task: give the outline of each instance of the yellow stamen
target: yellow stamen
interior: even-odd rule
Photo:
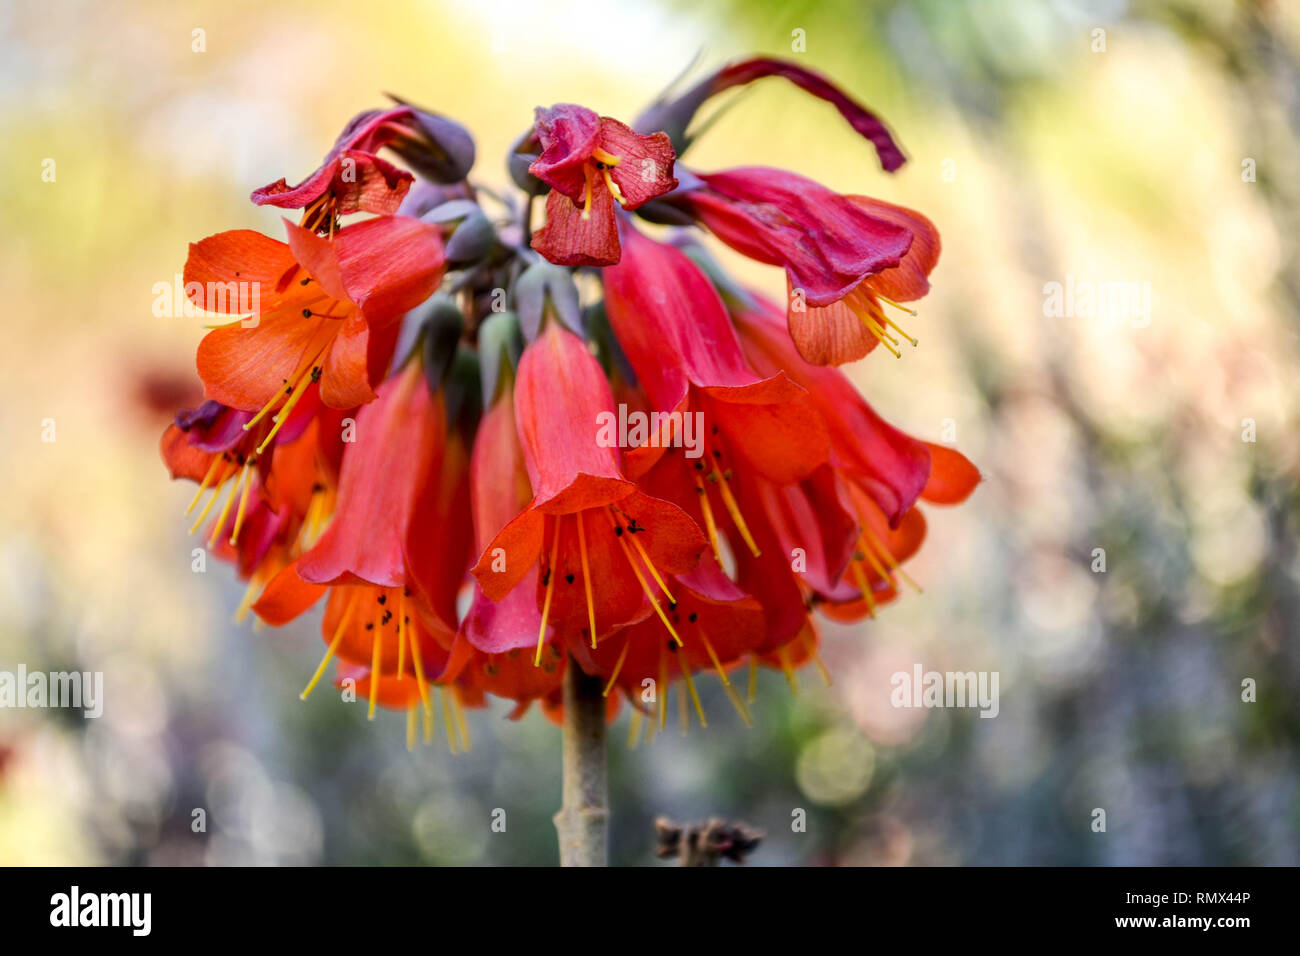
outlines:
[[[584,517],[581,513],[577,517],[577,525],[581,564],[584,582],[585,597],[588,615],[591,646],[594,650],[597,646],[597,633],[595,624],[592,585],[585,538]]]
[[[689,717],[687,705],[687,700],[685,691],[679,686],[676,694],[678,714],[679,730],[679,734],[684,737],[688,735],[689,725]]]
[[[876,604],[872,588],[863,570],[862,562],[854,561],[850,564],[860,591],[868,607],[869,616],[875,618]]]
[[[188,534],[193,534],[203,522],[220,496],[220,490],[237,466],[233,466],[228,470],[224,470],[213,486],[213,493],[189,530]]]
[[[420,695],[426,715],[431,714],[431,707],[430,696],[428,692],[428,684],[422,664],[422,657],[417,633],[412,635],[408,630],[408,637],[416,673],[418,691]],[[405,619],[405,595],[403,595],[401,606],[404,621]]]
[[[797,696],[799,691],[796,676],[789,660],[788,652],[786,647],[783,647],[778,650],[778,654],[782,667],[784,673],[791,690],[792,696]]]
[[[380,667],[382,648],[382,636],[380,628],[376,626],[376,622],[371,622],[372,640],[372,661],[370,677],[368,720],[373,720],[376,712],[380,674]]]
[[[726,479],[715,469],[713,473],[718,479],[717,483],[724,503],[743,539],[754,557],[761,557],[761,552],[751,534],[740,511],[739,507],[728,486]]]
[[[585,183],[584,204],[581,216],[581,220],[585,221],[589,220],[592,206],[592,179],[593,173],[589,164],[584,164],[584,175]]]
[[[288,420],[291,412],[302,397],[312,377],[314,370],[318,367],[313,362],[308,370],[296,382],[293,393],[276,414],[273,418],[274,425],[257,448],[257,453],[262,454],[280,430]]]
[[[622,194],[620,188],[617,183],[613,180],[609,168],[602,170],[604,181],[614,200],[621,206],[626,206],[626,199]]]
[[[447,736],[450,752],[454,754],[459,752],[456,729],[452,718],[448,698],[448,693],[445,688],[439,686],[438,691],[441,704],[442,714]]]
[[[659,730],[663,730],[666,726],[667,696],[669,684],[666,660],[660,655],[659,683],[656,688],[659,722]]]
[[[611,167],[617,167],[621,162],[623,157],[609,153],[597,147],[592,151],[592,159],[605,165]]]
[[[413,752],[416,744],[417,722],[417,706],[413,704],[407,707],[406,746],[409,752]]]
[[[716,558],[721,566],[722,558],[718,538],[716,522],[708,498],[706,489],[702,481],[697,476],[696,485],[711,547]]]
[[[434,737],[435,721],[434,714],[431,708],[425,708],[423,715],[423,743],[427,745],[432,743],[433,735]]]
[[[625,539],[626,535],[617,533],[620,526],[612,510],[606,510],[616,531],[616,537],[620,544],[632,570],[655,611],[675,641],[680,647],[684,644],[664,612],[657,598],[652,592],[646,579],[640,569]]]
[[[886,323],[910,342],[915,349],[919,344],[918,340],[910,335],[900,326],[890,318],[882,314]],[[915,315],[917,313],[913,312],[911,314]]]
[[[557,571],[556,563],[557,559],[560,527],[562,516],[556,516],[554,521],[553,540],[550,552],[549,564],[546,573],[545,593],[537,646],[534,663],[535,667],[540,665],[546,630]]]
[[[232,487],[225,504],[214,524],[213,531],[208,542],[208,547],[212,548],[215,544],[234,504],[238,491],[248,472],[248,466],[246,462],[238,475]]]
[[[213,460],[192,500],[184,513],[187,517],[193,511],[203,493],[209,486],[219,467],[223,465],[225,459],[220,455],[216,455]]]
[[[630,535],[633,546],[670,604],[676,604],[675,599],[665,582],[655,567],[648,554],[634,535]]]
[[[470,738],[468,725],[465,718],[463,709],[457,697],[449,691],[448,691],[456,718],[461,742],[465,752],[470,752],[472,749],[472,744]]]
[[[677,656],[678,663],[702,728],[707,728],[707,722],[693,680],[693,676],[685,652],[679,652]]]
[[[620,673],[630,649],[631,640],[625,639],[623,649],[618,658],[614,669],[607,684],[602,692],[602,696],[607,697],[610,691],[613,687]]]
[[[249,496],[253,481],[251,474],[244,484],[236,514],[233,530],[228,543],[232,546],[237,545],[238,537],[246,511]],[[250,467],[255,462],[250,458],[245,467]]]
[[[263,581],[254,575],[249,581],[235,613],[235,622],[241,625],[246,619],[252,605],[263,588]]]
[[[804,635],[804,640],[805,646],[819,672],[826,686],[830,687],[833,683],[829,672],[820,656],[810,631],[805,630]]]
[[[756,655],[751,655],[749,662],[749,675],[747,693],[747,699],[749,703],[753,703],[756,698],[758,663]]]
[[[862,527],[867,537],[875,549],[890,567],[919,593],[923,593],[923,589],[915,581],[901,566],[887,546],[878,538],[870,527],[864,522]]]
[[[918,315],[917,310],[901,304],[892,299],[882,295],[876,294],[876,298],[883,302],[909,314],[914,317]]]
[[[628,750],[635,750],[639,742],[639,732],[642,719],[642,714],[639,709],[633,708],[629,724],[627,743]]]
[[[405,634],[400,616],[397,623],[398,657],[396,680],[401,681],[404,675],[406,648]]]
[[[353,611],[356,601],[354,594],[348,602],[335,633],[317,669],[300,695],[300,699],[305,701],[321,678],[328,664],[333,657],[342,638]]]

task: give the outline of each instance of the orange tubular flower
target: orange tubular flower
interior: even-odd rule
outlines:
[[[664,447],[685,444],[685,415],[699,412],[703,427],[693,461],[681,455],[679,467],[690,468],[715,555],[719,555],[715,515],[721,509],[730,515],[750,551],[758,552],[737,502],[734,487],[750,476],[761,476],[782,485],[801,480],[827,460],[826,427],[807,400],[807,392],[779,369],[761,377],[748,363],[721,299],[703,272],[676,248],[649,239],[628,228],[624,261],[604,273],[606,307],[613,329],[655,412],[669,413],[648,445],[629,457],[640,473]]]
[[[519,366],[515,397],[517,426],[533,494],[531,503],[497,534],[472,570],[486,598],[500,602],[537,567],[536,595],[541,614],[535,663],[540,664],[548,623],[571,647],[585,638],[594,646],[600,637],[655,612],[666,622],[664,605],[651,582],[665,592],[664,576],[695,568],[706,543],[691,517],[676,506],[641,493],[622,473],[618,448],[597,444],[597,427],[603,413],[610,415],[613,403],[610,387],[598,362],[577,337],[552,320],[525,352]]]
[[[428,708],[427,683],[443,679],[455,630],[455,594],[468,563],[469,531],[463,504],[446,491],[464,486],[464,452],[454,453],[459,440],[448,440],[442,397],[429,395],[419,363],[414,361],[382,385],[377,400],[360,411],[356,423],[357,442],[344,456],[339,488],[337,514],[316,545],[279,573],[252,608],[265,621],[278,625],[294,619],[328,592],[328,601],[322,629],[328,651],[303,696],[310,692],[332,657],[400,678],[413,673],[417,689]],[[372,685],[371,714],[378,699],[379,682]]]
[[[222,233],[192,245],[184,274],[187,290],[199,307],[239,314],[252,301],[258,308],[253,316],[214,329],[200,343],[197,364],[208,397],[234,408],[257,413],[243,426],[249,430],[274,411],[274,425],[258,448],[259,452],[283,425],[310,385],[318,384],[320,401],[330,408],[350,408],[373,400],[372,382],[378,380],[391,359],[397,331],[395,320],[432,294],[445,268],[438,228],[408,217],[383,216],[344,227],[330,240],[286,221],[287,244],[245,229]]]
[[[677,187],[673,172],[676,156],[668,137],[661,132],[646,137],[617,121],[572,104],[559,104],[548,109],[537,108],[534,134],[543,151],[528,171],[552,188],[547,200],[547,224],[532,235],[532,248],[555,264],[603,266],[619,262],[620,250],[614,204],[631,211]]]
[[[928,275],[936,265],[940,250],[939,231],[920,213],[864,196],[841,196],[811,180],[783,170],[749,167],[700,176],[706,187],[686,194],[682,202],[718,237],[744,255],[786,269],[789,295],[788,330],[802,358],[815,365],[837,365],[864,357],[880,343],[900,357],[900,341],[917,342],[883,310],[886,303],[912,315],[916,313],[896,303],[917,300],[929,291]]]

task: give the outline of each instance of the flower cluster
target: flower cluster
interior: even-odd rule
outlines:
[[[920,503],[955,504],[970,494],[980,475],[959,452],[911,437],[881,419],[836,366],[913,339],[896,323],[927,290],[940,250],[938,231],[922,214],[866,196],[843,196],[792,172],[755,166],[705,173],[680,164],[697,110],[720,90],[776,75],[833,104],[893,171],[904,159],[882,122],[821,77],[782,61],[755,58],[726,67],[685,92],[664,95],[632,126],[569,103],[540,109],[506,161],[521,194],[504,195],[469,180],[475,143],[456,122],[405,103],[355,117],[315,173],[293,188],[282,179],[253,193],[254,203],[302,211],[281,239],[238,229],[193,243],[185,268],[186,292],[201,309],[227,314],[197,348],[205,404],[178,414],[161,443],[171,475],[197,482],[193,525],[249,584],[239,612],[280,626],[323,601],[324,657],[303,696],[335,665],[335,680],[369,704],[407,711],[409,740],[441,714],[452,748],[469,743],[462,708],[482,706],[488,693],[558,715],[567,661],[602,679],[612,718],[622,699],[661,730],[674,684],[682,722],[705,721],[695,675],[713,671],[746,723],[757,667],[793,670],[818,659],[815,608],[837,621],[864,618],[895,598],[927,530]],[[735,284],[705,249],[704,235],[787,273],[788,300],[781,306]],[[545,195],[545,224],[533,229],[536,200]],[[734,686],[748,666],[749,699]],[[387,149],[411,171],[377,155]]]

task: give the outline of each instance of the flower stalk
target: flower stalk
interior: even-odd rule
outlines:
[[[562,806],[553,819],[558,832],[561,866],[594,867],[607,865],[608,802],[605,705],[600,678],[585,674],[575,660],[570,659],[563,683],[564,713],[562,751]]]

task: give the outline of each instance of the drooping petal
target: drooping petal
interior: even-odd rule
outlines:
[[[980,472],[964,455],[950,447],[926,442],[926,446],[930,451],[931,465],[929,477],[921,493],[922,499],[937,504],[957,504],[963,501],[970,495],[981,480]]]
[[[912,244],[897,267],[886,269],[864,280],[864,287],[874,294],[884,296],[899,302],[915,301],[929,292],[928,277],[937,264],[941,250],[941,239],[937,228],[928,218],[915,211],[866,196],[851,195],[846,197],[854,205],[876,218],[892,222],[909,230],[913,236]]]
[[[406,584],[405,542],[420,491],[441,466],[446,422],[441,402],[431,400],[417,361],[379,387],[379,397],[357,413],[355,442],[344,456],[335,517],[323,536],[299,561],[299,570],[304,579],[321,583],[363,582],[392,587]]]
[[[281,570],[268,584],[251,608],[264,622],[278,627],[295,619],[317,602],[330,589],[325,585],[304,580],[298,572],[298,562],[294,561]]]
[[[618,187],[624,200],[623,207],[630,210],[636,209],[645,203],[676,188],[679,183],[673,174],[676,155],[668,136],[660,131],[651,135],[641,135],[619,121],[609,118],[601,118],[599,148],[621,160],[609,170],[611,178]]]
[[[875,349],[880,342],[878,335],[872,333],[867,322],[875,322],[879,330],[886,330],[880,308],[872,299],[858,294],[858,290],[851,291],[844,297],[825,306],[795,306],[791,289],[792,306],[787,313],[787,330],[799,354],[806,362],[820,366],[836,366],[859,360]]]
[[[699,175],[709,189],[689,192],[683,200],[719,238],[743,252],[756,246],[765,251],[762,261],[778,260],[786,269],[792,287],[802,291],[809,305],[822,306],[837,300],[870,275],[898,265],[912,243],[912,233],[906,226],[872,215],[846,198],[809,179],[784,170],[761,167],[746,167]],[[713,215],[720,203],[710,193],[728,203],[748,221],[749,236],[735,236],[736,218]]]
[[[515,396],[515,413],[527,471],[535,498],[533,507],[554,515],[609,504],[629,494],[634,488],[622,475],[618,447],[601,447],[596,438],[601,415],[613,413],[613,396],[600,364],[579,338],[555,322],[550,322],[535,342],[526,349],[519,365]]]
[[[548,194],[546,206],[547,222],[533,233],[531,243],[533,250],[559,266],[606,266],[618,263],[620,259],[620,247],[615,218],[614,201],[609,191],[601,184],[592,188],[590,210],[584,219],[582,201],[574,202],[557,189]]]

